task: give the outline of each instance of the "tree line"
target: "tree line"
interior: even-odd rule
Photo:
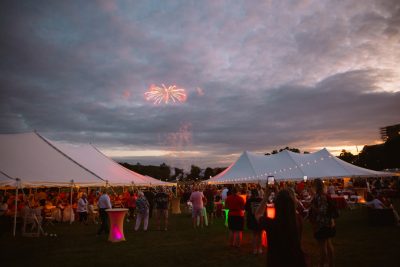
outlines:
[[[343,150],[338,157],[339,158],[345,161],[358,166],[374,170],[379,170],[400,168],[400,136],[394,138],[388,139],[385,143],[377,145],[366,145],[358,155],[354,155],[350,152]],[[126,163],[119,163],[125,167],[133,171],[143,175],[147,175],[163,181],[199,181],[208,179],[215,176],[227,168],[225,167],[220,167],[214,168],[208,167],[203,169],[195,165],[191,165],[190,171],[174,167],[171,167],[164,163],[158,166],[150,165],[143,165],[139,163],[135,164]],[[305,151],[301,152],[300,149],[296,148],[285,147],[268,153],[263,153],[266,155],[276,154],[284,150],[288,150],[297,153],[301,153],[308,154],[309,152]]]
[[[400,136],[399,136],[388,139],[385,143],[376,145],[366,145],[358,155],[354,155],[350,152],[343,150],[338,157],[339,158],[345,161],[358,166],[374,170],[396,169],[400,169]]]
[[[220,167],[214,168],[208,167],[203,169],[195,165],[191,165],[190,171],[185,171],[184,169],[173,167],[171,167],[164,163],[158,166],[150,165],[143,165],[139,163],[133,165],[125,162],[126,163],[119,163],[126,168],[143,175],[147,175],[160,180],[165,181],[197,181],[206,180],[218,174],[227,168],[225,167]]]

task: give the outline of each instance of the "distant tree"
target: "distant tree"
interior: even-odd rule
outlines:
[[[164,179],[164,180],[168,181],[170,178],[170,167],[164,163],[163,162],[160,166],[160,174]]]
[[[227,169],[227,167],[218,167],[213,169],[214,175],[215,176]]]
[[[211,175],[211,177],[214,176],[214,172],[212,168],[208,167],[205,169],[204,175],[204,179],[209,179],[210,177]]]
[[[184,172],[183,169],[175,168],[175,177],[179,177],[182,178]]]
[[[300,150],[296,148],[285,147],[285,148],[279,150],[279,152],[281,152],[285,150],[286,150],[296,153],[300,153]]]
[[[359,154],[355,164],[362,167],[375,170],[380,170],[384,169],[384,166],[383,161],[385,157],[384,154],[384,148],[383,144],[379,145],[374,145],[368,146],[366,145]]]
[[[191,165],[191,169],[190,172],[187,177],[186,180],[195,180],[200,178],[201,168],[195,165]]]
[[[338,158],[347,162],[352,163],[355,161],[356,157],[356,156],[352,154],[353,153],[347,151],[344,149],[343,149],[338,157]]]
[[[141,165],[140,163],[135,164],[137,165],[132,165],[128,163],[119,163],[124,167],[140,174],[150,176],[157,179],[162,180],[168,180],[170,175],[170,170],[168,166],[164,164],[165,165],[161,164],[160,166],[145,165]]]
[[[384,144],[372,145],[366,145],[359,154],[356,160],[355,159],[355,164],[362,167],[377,170],[400,168],[400,136],[398,136],[387,140]]]
[[[300,149],[296,148],[291,148],[287,146],[287,147],[279,149],[279,152],[283,152],[282,151],[286,150],[296,153],[301,153]],[[263,155],[267,155],[276,154],[278,153],[278,150],[274,150],[270,153],[266,153]]]

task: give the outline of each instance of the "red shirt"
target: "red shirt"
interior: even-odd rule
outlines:
[[[297,193],[300,193],[304,190],[305,186],[304,182],[302,180],[301,182],[297,184],[296,189]]]
[[[228,216],[244,216],[244,211],[245,203],[242,197],[239,196],[235,194],[236,195],[230,195],[226,198],[225,203],[225,207],[230,210]]]
[[[135,195],[131,195],[133,196],[130,196],[127,202],[128,206],[128,207],[132,208],[136,208],[136,204],[137,196]]]

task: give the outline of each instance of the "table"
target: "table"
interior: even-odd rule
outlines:
[[[108,241],[115,242],[125,241],[124,233],[123,230],[123,226],[124,218],[128,210],[129,209],[121,208],[116,208],[114,209],[106,209],[107,214],[108,213],[110,229]]]

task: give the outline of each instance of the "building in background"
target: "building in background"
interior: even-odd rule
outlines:
[[[400,136],[400,124],[395,124],[397,125],[393,125],[380,128],[381,139],[384,141],[389,140],[387,139],[392,139],[396,137]]]

